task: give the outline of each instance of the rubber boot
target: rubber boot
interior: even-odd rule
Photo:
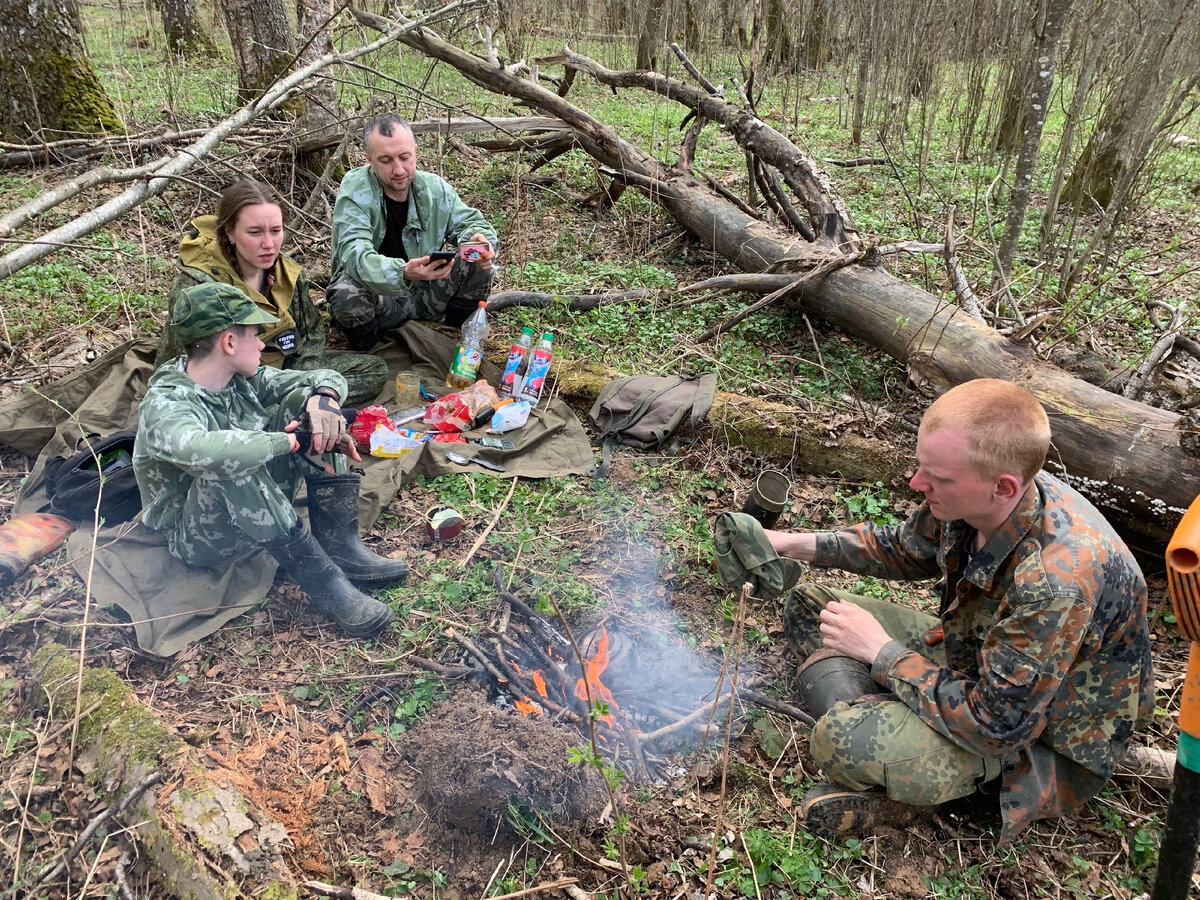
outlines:
[[[800,812],[806,830],[828,840],[869,837],[880,827],[902,828],[930,815],[931,808],[914,806],[890,799],[883,790],[857,791],[825,783],[815,785],[807,791],[800,805]]]
[[[324,550],[310,531],[298,522],[289,535],[277,541],[268,542],[264,546],[284,570],[306,593],[312,608],[334,620],[344,633],[352,637],[372,637],[385,627],[392,618],[392,610],[381,602],[357,590]]]
[[[357,520],[360,476],[351,474],[315,475],[307,477],[309,519],[312,533],[333,561],[356,586],[375,588],[403,582],[408,573],[408,563],[404,560],[389,559],[376,554],[364,545],[358,535]]]
[[[801,666],[797,674],[797,683],[800,695],[809,713],[818,719],[837,703],[841,701],[852,702],[866,695],[883,693],[883,689],[871,677],[869,668],[863,663],[832,651],[822,649],[811,654]]]

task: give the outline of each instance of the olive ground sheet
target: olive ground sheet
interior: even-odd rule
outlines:
[[[120,607],[131,619],[140,648],[147,652],[166,657],[210,633],[258,603],[272,585],[277,566],[270,556],[261,550],[236,559],[216,570],[189,568],[168,552],[164,538],[136,521],[93,529],[93,522],[81,522],[67,544],[72,565],[90,587],[95,603]],[[128,341],[65,378],[0,404],[0,444],[37,458],[18,499],[16,513],[49,508],[42,475],[47,460],[72,453],[80,436],[136,428],[137,406],[152,371],[157,340]],[[428,443],[398,459],[364,457],[359,509],[360,530],[369,528],[405,481],[417,475],[431,477],[465,471],[445,458],[449,449],[470,457],[478,453],[506,468],[502,477],[540,478],[584,473],[596,462],[588,436],[575,413],[559,399],[536,408],[525,427],[504,435],[516,445],[508,451],[474,445]],[[401,371],[418,372],[435,393],[445,393],[443,382],[455,349],[454,340],[415,322],[392,332],[393,341],[375,351],[387,360],[392,376]],[[390,410],[395,408],[391,378],[376,401]],[[485,361],[480,375],[495,383],[500,371]],[[303,491],[296,507],[304,515]]]

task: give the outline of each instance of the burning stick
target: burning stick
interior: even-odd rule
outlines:
[[[503,685],[507,684],[509,679],[501,673],[487,656],[465,636],[459,635],[452,627],[445,630],[446,636],[457,642],[481,664],[496,680],[498,684]]]

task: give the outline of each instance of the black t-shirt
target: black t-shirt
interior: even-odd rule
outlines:
[[[386,218],[386,228],[384,238],[378,249],[379,254],[387,257],[401,259],[408,261],[409,257],[403,245],[403,230],[406,224],[408,215],[408,200],[398,201],[392,199],[385,194],[383,198]]]

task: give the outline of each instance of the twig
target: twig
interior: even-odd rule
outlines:
[[[743,688],[739,693],[739,697],[758,706],[766,708],[810,725],[815,725],[815,720],[806,712],[795,706],[788,704],[747,688]]]
[[[164,775],[160,772],[155,772],[143,779],[117,803],[110,806],[93,818],[75,842],[60,858],[57,863],[42,870],[23,890],[29,891],[37,886],[60,875],[77,855],[100,827],[111,818],[121,815],[146,789],[162,781]],[[13,896],[19,886],[15,886],[5,892],[5,896]]]
[[[493,530],[514,494],[519,479],[513,476],[510,488],[503,501],[497,508],[491,521],[485,529],[478,537],[459,565],[465,568]]]
[[[126,870],[132,861],[132,850],[126,842],[122,841],[123,849],[114,869],[114,879],[122,900],[135,900],[134,895],[128,884],[126,876]]]
[[[490,898],[490,900],[512,900],[516,898],[546,891],[561,889],[565,889],[577,883],[578,879],[573,877],[567,877],[551,882],[544,882],[529,888],[505,894]]]
[[[882,157],[861,157],[845,160],[838,160],[830,158],[823,158],[822,162],[835,166],[845,168],[866,166],[885,165],[889,163],[889,159]]]
[[[711,703],[707,703],[675,722],[651,732],[636,732],[638,739],[643,743],[651,742],[681,729],[710,713],[715,707],[729,699],[731,692],[726,692]]]
[[[564,892],[574,900],[593,900],[593,895],[573,885],[564,886]]]
[[[779,300],[793,297],[800,293],[805,286],[819,280],[837,269],[860,262],[867,256],[867,251],[858,251],[848,255],[839,254],[830,257],[813,269],[797,278],[789,284],[763,297],[745,309],[705,332],[697,338],[697,343],[703,343],[728,330],[755,312]]]
[[[1145,389],[1153,373],[1174,345],[1180,329],[1186,304],[1182,299],[1172,314],[1171,320],[1165,332],[1157,341],[1139,368],[1129,379],[1124,388],[1123,393],[1126,398],[1138,400]]]
[[[313,893],[320,894],[342,900],[392,900],[387,896],[356,887],[337,886],[318,881],[308,881],[300,883],[302,887]]]
[[[445,634],[465,649],[495,678],[498,684],[504,685],[509,683],[509,679],[501,673],[486,655],[466,637],[459,634],[452,628],[447,628]]]
[[[730,652],[733,658],[734,666],[730,684],[730,693],[723,746],[721,781],[717,812],[709,855],[704,896],[710,895],[716,867],[717,846],[722,827],[727,799],[727,780],[731,731],[733,718],[733,698],[737,691],[737,683],[741,658],[741,645],[744,628],[745,608],[752,589],[751,583],[744,583],[741,590]]]
[[[983,317],[978,299],[967,280],[956,251],[953,232],[956,206],[951,204],[947,211],[945,226],[944,256],[948,274],[961,306],[966,313],[976,319],[982,321]]]

